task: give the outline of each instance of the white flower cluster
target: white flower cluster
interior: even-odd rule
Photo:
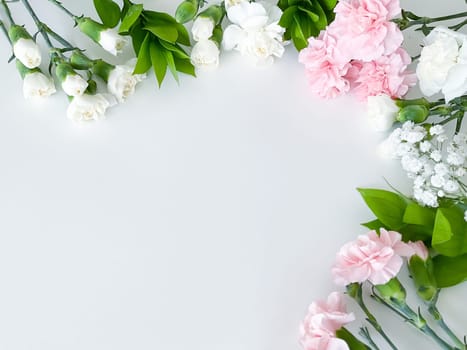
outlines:
[[[191,54],[191,62],[195,67],[208,70],[217,68],[219,64],[219,59],[220,51],[217,43],[212,39],[215,26],[215,23],[213,19],[209,17],[198,16],[193,23],[192,31],[192,35],[196,43],[193,47]]]
[[[282,12],[278,7],[269,3],[261,1],[256,2],[240,1],[229,1],[236,4],[227,8],[227,16],[231,24],[225,29],[223,41],[223,48],[226,50],[237,50],[243,55],[253,60],[256,64],[262,65],[272,64],[274,57],[282,57],[284,50],[283,36],[285,29],[278,25]]]
[[[413,180],[413,187],[414,197],[420,204],[431,207],[437,207],[439,199],[444,197],[451,198],[459,198],[466,195],[463,181],[467,170],[467,135],[458,133],[454,136],[451,142],[447,143],[448,138],[443,125],[436,125],[427,130],[422,126],[416,125],[412,122],[405,122],[402,127],[395,130],[383,144],[383,148],[386,154],[401,160],[402,167],[406,171],[409,178]]]

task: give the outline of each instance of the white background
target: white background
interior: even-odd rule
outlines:
[[[77,126],[65,118],[67,100],[62,92],[42,103],[23,101],[20,79],[12,64],[5,63],[11,53],[5,40],[0,42],[2,56],[0,93],[2,105],[0,138],[0,350],[75,350],[163,349],[168,350],[277,350],[298,349],[298,326],[311,300],[322,298],[334,289],[329,272],[336,252],[343,243],[366,231],[358,224],[373,218],[354,189],[358,187],[386,187],[383,176],[404,191],[409,187],[397,163],[383,160],[377,154],[377,144],[386,136],[373,133],[366,124],[363,106],[349,97],[325,102],[311,96],[295,51],[290,46],[284,58],[268,69],[254,68],[234,53],[224,55],[219,71],[182,78],[179,87],[169,76],[160,91],[151,76],[125,104],[110,110],[106,121]],[[114,63],[125,61],[109,57],[72,27],[72,23],[47,1],[31,1],[43,19],[95,57],[103,55]],[[450,322],[466,333],[465,286],[444,291],[440,304]],[[395,317],[382,321],[404,350],[415,344],[427,350],[435,346],[402,327]],[[417,0],[412,6],[428,14],[444,14],[465,7],[464,0],[430,1]],[[94,15],[91,1],[64,1],[74,12]],[[168,1],[146,1],[147,7],[172,11],[177,4]],[[11,5],[18,22],[30,24],[19,3]],[[132,56],[129,48],[124,57]]]

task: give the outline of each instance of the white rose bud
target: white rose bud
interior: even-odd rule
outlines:
[[[372,96],[368,97],[367,104],[367,114],[371,123],[373,127],[376,131],[385,131],[390,129],[394,123],[396,119],[397,115],[399,111],[399,107],[395,103],[395,101],[388,96],[383,94],[384,95]]]
[[[219,63],[219,59],[220,51],[217,45],[213,41],[209,40],[204,40],[195,44],[192,50],[191,55],[191,62],[196,68],[207,69],[214,69],[218,67]]]
[[[116,103],[113,97],[111,98],[102,94],[98,94],[94,95],[84,94],[85,95],[74,97],[70,103],[67,110],[67,117],[74,121],[85,121],[100,120],[105,118],[105,113],[107,109]]]
[[[40,72],[32,72],[24,76],[23,82],[23,94],[26,99],[40,97],[48,97],[56,92],[55,86],[53,80],[49,77]]]
[[[84,79],[78,74],[71,74],[67,75],[62,83],[62,88],[65,93],[69,96],[73,96],[74,97],[83,95],[86,90],[88,86],[88,82]]]
[[[120,103],[124,102],[125,100],[135,92],[135,88],[137,84],[145,79],[146,75],[144,74],[133,74],[134,66],[134,62],[126,65],[117,65],[110,73],[108,79],[107,85],[109,92],[115,96]]]
[[[20,38],[14,43],[13,48],[13,52],[16,58],[24,64],[27,68],[32,69],[38,67],[41,63],[41,53],[39,48],[37,44],[31,39]]]
[[[115,30],[111,29],[106,29],[100,33],[99,45],[105,50],[112,54],[116,56],[117,55],[122,52],[123,48],[127,45],[127,40],[122,36],[118,34]]]
[[[199,41],[206,40],[212,37],[214,28],[215,26],[214,22],[211,18],[199,16],[200,17],[197,17],[193,24],[192,31],[193,38],[195,41]]]

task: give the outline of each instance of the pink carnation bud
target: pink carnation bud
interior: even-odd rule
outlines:
[[[410,255],[415,255],[419,256],[422,260],[426,261],[427,260],[429,256],[429,252],[427,247],[426,246],[423,241],[420,241],[412,242],[411,241],[407,243],[409,247],[413,250],[413,253]]]

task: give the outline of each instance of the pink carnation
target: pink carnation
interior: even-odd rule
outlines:
[[[359,99],[364,100],[369,96],[376,96],[381,94],[385,94],[395,98],[401,97],[407,93],[409,88],[417,83],[415,74],[406,70],[411,61],[410,57],[404,49],[400,48],[395,52],[388,56],[383,56],[371,62],[362,62],[354,63],[353,66],[359,66],[359,71],[354,73],[346,78],[355,80],[352,81],[353,91]]]
[[[328,28],[329,31],[339,38],[339,47],[343,54],[348,60],[353,59],[361,60],[367,62],[378,58],[383,55],[389,55],[398,49],[401,45],[403,40],[403,36],[396,24],[390,21],[400,10],[398,1],[390,0],[350,0],[346,1],[340,1],[335,8],[336,17],[334,22]]]
[[[410,248],[411,248],[413,252],[411,255],[416,255],[420,257],[421,259],[426,261],[427,260],[429,256],[429,252],[426,246],[423,241],[418,241],[414,242],[409,242],[407,243]]]
[[[332,269],[334,280],[336,284],[345,286],[351,283],[361,283],[368,280],[373,284],[377,285],[386,283],[397,275],[403,263],[402,256],[409,256],[413,254],[413,250],[405,243],[401,241],[401,235],[397,232],[380,229],[380,236],[375,231],[371,231],[366,235],[360,235],[357,240],[346,244],[341,248],[336,257],[336,262]]]
[[[301,325],[300,332],[300,342],[305,350],[329,350],[333,349],[344,350],[348,350],[348,345],[342,340],[335,337],[335,332],[346,324],[355,320],[354,314],[346,312],[345,304],[341,293],[333,292],[329,296],[326,301],[321,301],[313,302],[310,306],[307,315]]]
[[[348,92],[350,88],[348,80],[344,78],[350,65],[342,55],[337,45],[337,39],[327,32],[322,32],[320,36],[316,39],[312,38],[309,39],[309,46],[301,51],[299,55],[299,62],[305,65],[306,73],[312,92],[317,95],[324,98],[333,98],[343,93]]]

